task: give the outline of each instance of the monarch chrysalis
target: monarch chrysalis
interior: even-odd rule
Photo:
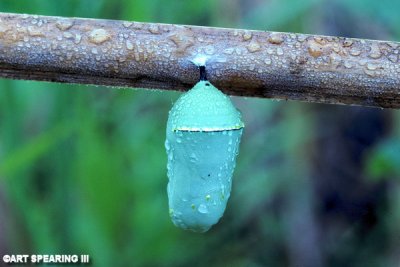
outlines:
[[[168,158],[167,168],[169,181],[167,189],[168,194],[170,215],[173,222],[178,227],[198,232],[204,232],[219,221],[223,214],[230,194],[232,177],[235,166],[235,162],[244,125],[241,119],[241,114],[233,105],[229,98],[206,80],[201,80],[189,91],[181,96],[173,106],[169,113],[165,142]]]

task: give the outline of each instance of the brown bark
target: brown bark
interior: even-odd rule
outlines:
[[[200,55],[208,56],[207,66],[208,78],[225,93],[235,95],[306,101],[310,102],[333,103],[391,108],[400,108],[400,42],[379,41],[299,34],[188,26],[90,19],[52,17],[29,15],[0,13],[0,77],[16,79],[20,79],[158,89],[187,90],[198,80],[198,72],[191,60]]]

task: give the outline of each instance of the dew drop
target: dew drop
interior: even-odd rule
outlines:
[[[346,40],[343,42],[343,46],[345,47],[349,47],[352,46],[353,42],[352,40]]]
[[[344,63],[345,68],[349,69],[352,68],[352,64],[350,62],[346,61]]]
[[[140,56],[138,52],[134,52],[134,58],[137,62],[138,61],[140,60]]]
[[[358,48],[353,48],[350,50],[350,54],[353,56],[358,56],[362,53],[361,52]]]
[[[190,157],[190,161],[193,163],[197,162],[198,160],[197,156],[195,155],[197,154],[191,153]]]
[[[64,31],[69,29],[73,26],[73,22],[71,20],[65,19],[61,19],[63,20],[60,20],[56,22],[56,26],[59,30]]]
[[[204,214],[208,213],[208,209],[206,205],[202,204],[200,204],[198,208],[198,212]]]
[[[43,37],[46,35],[41,31],[40,30],[33,28],[35,27],[29,26],[28,29],[28,34],[33,37]]]
[[[159,25],[151,24],[148,31],[153,34],[160,34],[160,30],[158,26]]]
[[[133,46],[132,41],[131,43],[128,39],[126,42],[126,48],[129,50],[133,50]]]
[[[372,63],[367,63],[366,68],[369,70],[375,70],[379,68],[380,66],[376,64]]]
[[[373,59],[379,59],[382,55],[382,54],[378,46],[379,45],[372,45],[371,48],[370,54],[368,56]]]
[[[304,42],[307,38],[307,37],[308,36],[301,34],[297,36],[297,40],[300,42]]]
[[[122,23],[125,28],[129,28],[133,23],[125,21]]]
[[[89,42],[96,44],[101,44],[110,39],[111,39],[111,36],[109,32],[103,29],[95,29],[91,31],[89,35]]]
[[[321,56],[323,51],[321,45],[320,45],[315,42],[310,42],[308,48],[308,50],[309,54],[315,58],[319,57]]]
[[[272,33],[268,39],[268,41],[269,43],[278,45],[282,43],[283,43],[284,40],[283,39],[282,35],[278,33]]]
[[[358,61],[358,64],[362,66],[364,66],[369,62],[365,59],[362,59]]]
[[[69,39],[73,38],[73,35],[69,32],[64,32],[63,35],[65,38]]]
[[[4,34],[6,33],[7,29],[6,27],[0,24],[0,38],[3,38]]]
[[[204,50],[204,52],[208,55],[213,55],[215,52],[215,48],[212,46],[207,46]]]
[[[253,53],[261,50],[261,45],[257,42],[256,41],[252,41],[249,45],[246,46],[247,50],[251,53]]]
[[[321,45],[325,45],[326,43],[326,41],[323,37],[317,36],[315,38],[314,36],[314,41],[319,44]]]
[[[388,56],[388,58],[391,62],[396,63],[397,63],[398,59],[399,56],[394,54],[392,54]]]
[[[228,54],[232,54],[234,52],[234,48],[228,48],[224,50],[223,53]]]
[[[376,72],[373,71],[366,68],[364,69],[364,73],[371,77],[375,77],[376,76]]]
[[[246,41],[250,40],[252,38],[252,34],[250,32],[246,31],[243,35],[243,40]]]
[[[75,44],[79,44],[82,38],[83,37],[79,34],[76,34],[75,37],[74,42]]]

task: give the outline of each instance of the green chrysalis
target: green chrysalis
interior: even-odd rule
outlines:
[[[204,232],[219,221],[223,214],[230,194],[233,173],[235,166],[235,162],[244,125],[241,119],[241,114],[233,105],[229,98],[215,87],[209,81],[201,80],[191,90],[181,96],[169,112],[165,142],[168,158],[167,168],[169,181],[167,189],[168,194],[170,215],[174,224],[179,227],[197,232]]]

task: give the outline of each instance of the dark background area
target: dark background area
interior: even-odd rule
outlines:
[[[205,235],[186,232],[174,227],[169,218],[166,189],[166,154],[164,148],[166,122],[169,110],[181,93],[9,80],[0,79],[0,254],[89,254],[94,266],[361,266],[400,266],[400,112],[391,110],[302,103],[250,98],[231,98],[242,112],[246,125],[233,182],[233,189],[224,218]],[[0,0],[0,11],[73,17],[85,17],[253,29],[390,40],[400,40],[400,2],[387,0],[269,0],[171,1],[149,0],[95,0],[31,1]]]

